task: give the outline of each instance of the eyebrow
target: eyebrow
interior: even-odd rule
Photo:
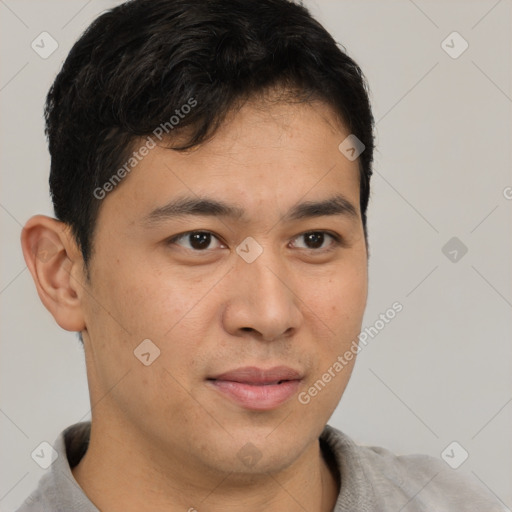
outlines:
[[[156,208],[142,219],[143,224],[150,226],[175,218],[186,216],[210,216],[240,219],[245,217],[245,210],[238,205],[230,204],[211,198],[182,197],[174,200],[161,207]],[[344,215],[357,219],[358,215],[357,210],[353,204],[343,196],[339,194],[324,200],[302,202],[292,207],[281,220],[286,221],[291,221],[324,216]]]

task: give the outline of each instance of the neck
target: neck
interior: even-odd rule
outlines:
[[[72,469],[73,475],[89,499],[103,512],[148,512],[153,510],[227,512],[240,510],[241,502],[245,512],[254,512],[264,510],[268,512],[302,512],[306,510],[322,512],[332,512],[339,492],[337,473],[322,452],[317,438],[291,466],[276,474],[221,474],[206,468],[202,469],[183,460],[178,461],[152,446],[145,450],[140,433],[131,435],[124,431],[117,431],[113,436],[111,425],[108,430],[93,420],[88,450],[78,465]]]

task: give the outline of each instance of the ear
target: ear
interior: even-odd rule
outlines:
[[[84,317],[82,311],[80,298],[84,287],[84,267],[82,255],[68,225],[52,218],[41,215],[37,215],[29,219],[22,230],[21,239],[22,248],[26,264],[33,278],[40,298],[44,305],[53,316],[60,327],[69,331],[81,331],[85,329]]]

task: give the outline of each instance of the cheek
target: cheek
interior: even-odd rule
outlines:
[[[361,265],[351,267],[319,280],[316,284],[315,289],[311,289],[309,293],[311,308],[325,323],[331,330],[331,335],[338,334],[342,336],[360,328],[367,298],[367,280],[366,267]]]
[[[311,335],[315,341],[316,351],[315,365],[309,386],[323,378],[329,382],[324,385],[320,382],[317,386],[321,391],[313,389],[311,399],[316,392],[320,396],[314,401],[319,406],[329,407],[340,399],[350,377],[355,361],[358,349],[357,343],[366,304],[367,290],[367,280],[366,265],[351,265],[350,271],[340,268],[338,273],[324,280],[319,280],[317,289],[312,295],[309,305],[312,312],[310,316],[311,328]]]
[[[192,417],[199,414],[187,391],[191,376],[197,373],[197,346],[204,337],[204,326],[210,325],[205,308],[197,289],[186,285],[177,278],[171,279],[119,265],[117,269],[95,276],[102,285],[93,291],[94,299],[89,295],[93,330],[89,333],[93,341],[91,368],[95,371],[97,381],[103,390],[112,389],[111,398],[125,414],[149,417],[158,409],[162,415],[178,410],[186,412]],[[149,365],[144,364],[144,354],[149,352]]]
[[[173,381],[167,373],[155,373],[157,368],[166,368],[181,382],[186,378],[185,369],[190,370],[194,363],[193,358],[197,343],[204,338],[201,325],[209,325],[207,314],[196,290],[176,278],[163,277],[151,272],[146,272],[124,263],[106,271],[96,273],[94,282],[101,284],[92,288],[86,295],[88,314],[88,331],[93,343],[92,351],[98,376],[105,388],[115,385],[126,372],[130,370],[130,379],[141,380],[143,386],[160,388],[160,382],[166,382],[163,388],[172,387]],[[149,351],[151,366],[145,366],[141,358]]]
[[[362,273],[353,273],[350,279],[339,279],[331,278],[322,288],[321,293],[315,293],[309,305],[312,311],[308,318],[311,324],[311,335],[315,345],[315,364],[307,383],[297,398],[305,418],[330,417],[340,400],[348,383],[355,363],[358,350],[357,342],[366,303],[367,288],[366,275]]]
[[[184,280],[178,270],[171,270],[165,273],[155,271],[148,265],[125,262],[114,269],[105,270],[100,277],[101,286],[100,295],[108,311],[111,315],[110,321],[138,338],[143,337],[160,339],[164,340],[185,321],[198,315],[196,310],[201,309],[201,299],[204,295],[204,290],[208,288],[208,283]]]

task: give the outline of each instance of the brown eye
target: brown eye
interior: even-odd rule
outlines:
[[[301,239],[303,240],[302,244],[296,242],[292,245],[297,248],[314,250],[323,249],[327,249],[334,245],[337,245],[339,242],[335,236],[328,233],[324,231],[310,231],[312,232],[307,232],[300,235],[295,239],[296,241]]]
[[[200,250],[208,248],[211,242],[211,238],[212,238],[210,233],[202,232],[193,233],[188,235],[190,242],[190,244],[193,249]]]
[[[323,245],[324,241],[324,233],[320,232],[313,232],[305,235],[304,236],[305,241],[307,246],[310,248],[316,249],[321,247]]]
[[[184,248],[196,251],[204,251],[210,249],[220,248],[222,245],[218,238],[210,232],[206,231],[194,231],[192,232],[184,233],[171,239],[170,242],[179,245]]]

